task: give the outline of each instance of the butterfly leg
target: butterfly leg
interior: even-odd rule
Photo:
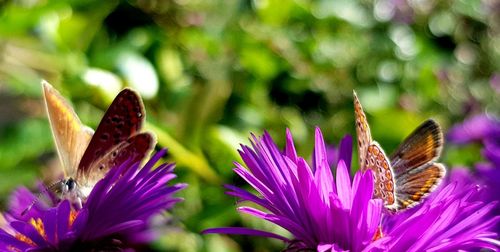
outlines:
[[[77,196],[75,202],[76,200],[75,204],[77,205],[78,209],[82,209],[83,208],[82,201],[81,197]]]

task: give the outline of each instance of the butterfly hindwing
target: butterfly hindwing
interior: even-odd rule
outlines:
[[[433,162],[440,156],[443,144],[443,135],[440,126],[434,120],[430,119],[423,123],[416,129],[405,139],[391,156],[390,159],[394,172],[398,175],[406,172],[410,169],[418,168],[428,163]]]
[[[369,146],[372,144],[371,132],[368,124],[367,119],[360,102],[355,91],[353,91],[354,102],[355,114],[356,127],[359,163],[362,170],[365,171],[367,151]]]
[[[152,150],[155,143],[156,142],[153,135],[148,132],[143,132],[130,137],[125,141],[121,142],[99,159],[93,163],[97,166],[91,170],[93,171],[86,175],[79,173],[77,179],[83,186],[87,186],[93,187],[100,179],[104,177],[109,170],[114,167],[127,161],[131,164],[139,162]]]
[[[439,163],[431,163],[412,170],[399,176],[396,184],[397,192],[397,210],[410,208],[416,205],[433,191],[437,188],[446,173],[445,167]]]
[[[137,93],[129,89],[124,89],[119,93],[105,113],[80,162],[78,168],[78,177],[81,178],[88,176],[99,169],[102,164],[99,160],[122,143],[138,132],[141,128],[145,115],[144,108],[142,101]]]
[[[383,150],[377,142],[373,142],[373,143],[369,145],[366,151],[366,164],[365,169],[370,169],[373,171],[374,181],[374,193],[375,197],[383,200],[386,207],[391,207],[394,205],[396,197],[394,176],[388,159]]]
[[[66,177],[75,175],[79,163],[93,135],[93,130],[82,124],[74,111],[67,101],[61,96],[59,92],[55,89],[46,81],[42,81],[43,94],[46,108],[57,151],[62,163],[64,175]]]

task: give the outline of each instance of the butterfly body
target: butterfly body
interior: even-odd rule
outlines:
[[[52,185],[50,189],[51,189],[56,193],[60,195],[61,199],[66,199],[75,204],[78,208],[82,208],[82,201],[87,198],[90,193],[87,193],[85,189],[79,186],[74,178],[70,177],[61,180]]]
[[[446,173],[445,167],[441,164],[436,162],[441,152],[443,144],[443,135],[440,126],[434,121],[430,119],[423,123],[406,138],[389,158],[377,142],[372,139],[369,126],[361,104],[358,99],[354,91],[354,101],[359,160],[361,170],[365,171],[369,169],[373,171],[374,175],[374,196],[383,200],[387,210],[398,211],[413,207],[417,205],[437,187]]]
[[[145,132],[140,132],[145,115],[144,108],[139,95],[130,89],[125,89],[120,92],[107,110],[95,132],[81,123],[78,117],[69,104],[48,82],[42,82],[45,103],[49,120],[59,156],[62,162],[64,178],[53,185],[51,189],[60,194],[62,199],[67,199],[81,207],[82,203],[86,200],[96,183],[105,176],[110,169],[128,160],[133,163],[141,161],[153,147],[155,140],[152,134]]]

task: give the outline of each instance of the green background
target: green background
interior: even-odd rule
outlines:
[[[18,185],[32,187],[37,179],[49,178],[58,162],[41,96],[41,79],[46,79],[71,101],[82,122],[95,128],[108,105],[121,88],[130,86],[142,93],[147,113],[148,129],[156,132],[160,147],[168,147],[171,153],[166,159],[177,163],[178,182],[187,182],[190,186],[179,194],[186,200],[176,205],[171,214],[173,227],[162,230],[162,237],[151,247],[161,251],[279,251],[284,244],[266,239],[236,236],[200,235],[202,229],[220,226],[246,226],[279,232],[284,232],[253,217],[239,215],[235,210],[236,200],[224,194],[223,183],[246,186],[232,171],[234,161],[240,161],[237,151],[240,143],[247,144],[251,132],[260,135],[266,129],[282,147],[286,128],[291,128],[299,154],[309,157],[312,150],[315,126],[320,126],[328,143],[334,144],[345,134],[355,134],[351,91],[356,90],[368,116],[373,136],[389,153],[416,127],[427,118],[435,118],[445,130],[470,115],[484,113],[497,116],[500,111],[500,6],[495,1],[465,0],[458,1],[338,0],[309,1],[305,0],[205,1],[201,0],[75,1],[0,0],[0,200],[4,210],[9,193]],[[478,146],[465,147],[446,145],[442,159],[447,166],[469,165],[480,159]],[[359,166],[353,161],[353,170]]]

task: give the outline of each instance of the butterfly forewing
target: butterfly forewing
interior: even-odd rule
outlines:
[[[116,147],[137,133],[141,128],[145,116],[144,107],[138,94],[130,89],[124,89],[116,97],[106,112],[97,128],[95,133],[90,142],[79,164],[77,177],[82,178],[87,177],[91,174],[98,171],[102,164],[100,160]]]
[[[83,125],[74,111],[66,100],[48,83],[44,81],[42,83],[43,89],[43,93],[47,112],[57,151],[63,166],[64,176],[75,176],[78,165],[92,137],[93,130]]]
[[[435,121],[430,119],[424,122],[405,139],[391,156],[390,158],[392,166],[396,175],[407,172],[407,171],[421,166],[434,161],[440,156],[443,144],[443,135],[440,126]]]
[[[431,192],[437,188],[446,173],[445,167],[439,163],[432,163],[416,169],[412,172],[408,172],[398,177],[396,186],[397,190],[397,210],[399,210],[412,207],[416,205],[423,199],[428,196]]]
[[[391,156],[391,162],[396,178],[396,192],[398,196],[396,210],[399,210],[412,207],[416,205],[430,194],[439,184],[446,173],[446,168],[441,164],[433,162],[440,156],[443,144],[443,135],[439,124],[432,120],[428,120],[423,123],[407,137]]]
[[[369,145],[366,151],[366,164],[365,169],[370,169],[373,171],[374,181],[374,193],[375,197],[383,200],[386,207],[390,207],[394,205],[396,196],[394,178],[389,161],[383,150],[378,143],[374,142]]]
[[[353,91],[354,103],[355,114],[356,128],[357,138],[358,152],[358,156],[360,167],[364,172],[366,169],[366,160],[368,147],[372,144],[371,132],[364,112],[361,104],[358,99],[357,95],[355,91]]]

